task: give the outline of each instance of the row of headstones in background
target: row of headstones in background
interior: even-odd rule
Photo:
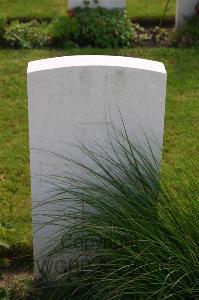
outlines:
[[[143,148],[146,142],[143,132],[147,135],[148,139],[154,140],[155,136],[161,148],[163,142],[166,82],[166,73],[164,65],[159,62],[135,58],[114,56],[67,56],[29,62],[28,69],[29,130],[31,173],[31,185],[33,209],[33,234],[34,256],[36,264],[35,270],[37,277],[39,273],[37,266],[49,244],[56,240],[57,225],[44,226],[38,230],[38,226],[48,221],[51,213],[55,213],[59,206],[54,202],[48,202],[45,206],[40,206],[49,194],[52,187],[47,181],[45,176],[60,174],[67,170],[63,161],[45,151],[66,155],[70,152],[79,159],[85,162],[86,158],[82,152],[77,151],[71,146],[79,141],[89,147],[95,147],[95,141],[106,148],[108,143],[107,134],[107,127],[111,130],[112,123],[119,130],[122,126],[120,114],[121,112],[127,130],[137,136],[137,141]],[[157,146],[154,150],[154,154],[159,162],[161,161],[161,151]],[[62,210],[66,209],[69,202]]]
[[[177,0],[176,9],[176,28],[180,27],[185,23],[186,19],[196,14],[195,9],[195,7],[199,0]],[[94,8],[99,6],[102,7],[109,9],[118,8],[122,9],[126,8],[126,0],[90,0],[86,2],[89,3],[89,7]],[[85,7],[85,0],[68,0],[68,9],[69,11],[75,8],[76,7]]]
[[[98,7],[102,7],[108,9],[112,9],[117,8],[124,9],[126,6],[126,0],[87,0],[89,1],[81,0],[68,0],[68,10],[74,9],[76,7],[85,7],[85,4],[86,2],[89,3],[89,7],[94,8]]]
[[[180,28],[186,21],[186,19],[191,17],[196,14],[195,7],[199,0],[177,0],[176,9],[176,28]]]

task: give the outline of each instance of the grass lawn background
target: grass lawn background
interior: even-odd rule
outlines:
[[[188,170],[197,180],[197,162],[199,149],[198,136],[199,122],[198,118],[199,112],[199,74],[197,66],[199,59],[199,53],[198,49],[175,49],[157,48],[155,49],[137,49],[103,50],[93,49],[48,50],[0,50],[0,152],[0,220],[2,227],[0,225],[0,238],[7,242],[12,246],[19,245],[22,247],[31,245],[31,211],[30,190],[29,167],[28,130],[27,102],[26,81],[26,70],[28,61],[44,58],[66,55],[83,54],[100,54],[132,56],[161,61],[165,63],[168,74],[168,82],[166,108],[163,171],[166,175],[167,168],[174,168],[179,174]]]
[[[3,14],[8,17],[52,17],[56,15],[62,15],[66,13],[67,8],[66,4],[66,0],[0,0],[0,14]],[[151,17],[155,17],[162,18],[164,8],[167,0],[127,0],[127,9],[129,16],[134,17],[145,17],[143,18]],[[174,16],[176,7],[176,0],[170,0],[166,16]]]

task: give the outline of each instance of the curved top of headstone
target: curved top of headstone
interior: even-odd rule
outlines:
[[[137,58],[118,56],[114,56],[92,55],[80,55],[78,56],[67,56],[51,58],[47,59],[43,59],[29,62],[28,65],[28,73],[46,70],[54,69],[71,67],[96,66],[104,66],[129,68],[145,70],[157,72],[166,74],[166,71],[163,63],[155,61]]]

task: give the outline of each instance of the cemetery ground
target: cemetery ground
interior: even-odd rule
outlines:
[[[90,54],[133,56],[143,58],[160,61],[164,63],[168,72],[168,81],[166,107],[166,111],[163,159],[163,165],[162,170],[164,179],[168,181],[167,172],[170,168],[175,170],[177,174],[188,173],[196,180],[198,179],[197,166],[197,162],[199,147],[197,140],[198,136],[199,120],[198,121],[199,107],[198,99],[199,93],[199,76],[198,67],[199,53],[198,49],[165,49],[167,48],[145,49],[137,48],[133,49],[102,50],[100,49],[73,49],[61,51],[55,50],[0,50],[0,75],[1,79],[0,94],[0,166],[0,191],[1,199],[0,204],[1,214],[0,239],[10,245],[10,249],[5,253],[8,257],[16,254],[23,255],[27,254],[27,250],[31,250],[32,243],[31,222],[31,210],[30,189],[29,166],[28,129],[27,101],[26,80],[26,69],[28,61],[51,57],[67,55]]]
[[[29,155],[28,132],[27,93],[26,68],[29,61],[45,58],[69,55],[83,55],[90,54],[131,56],[164,62],[168,75],[163,156],[162,173],[163,181],[169,184],[174,180],[169,175],[170,168],[179,176],[184,174],[186,183],[190,189],[190,195],[192,191],[192,180],[198,181],[198,161],[199,145],[198,141],[199,121],[199,104],[198,100],[199,94],[199,74],[198,69],[199,53],[198,48],[158,48],[98,49],[91,48],[75,49],[71,48],[62,50],[54,49],[26,50],[0,49],[0,165],[0,243],[8,244],[9,248],[0,248],[0,257],[6,257],[11,262],[7,270],[8,274],[20,272],[32,259],[32,236]],[[0,8],[8,19],[17,18],[23,19],[40,18],[51,18],[66,14],[66,1],[58,0],[35,0],[30,3],[25,0],[10,1],[0,0]],[[166,0],[161,0],[148,1],[144,0],[127,0],[128,15],[133,18],[161,20]],[[23,272],[21,278],[25,284],[18,281],[10,283],[20,293],[12,299],[25,299],[20,297],[31,284],[31,274]],[[176,1],[170,0],[165,17],[174,21]],[[10,284],[7,275],[4,284]]]
[[[9,18],[15,18],[19,17],[23,18],[44,17],[53,17],[59,15],[64,15],[66,11],[66,1],[58,0],[33,0],[35,1],[20,0],[14,1],[0,0],[0,10]],[[139,18],[160,18],[162,17],[166,1],[162,0],[155,0],[151,1],[141,0],[127,0],[127,7],[128,15],[133,18],[134,17]],[[173,17],[174,20],[176,4],[176,0],[170,0],[170,2],[166,13],[166,17]]]
[[[198,161],[199,145],[198,141],[199,131],[199,70],[198,66],[199,58],[199,47],[182,48],[164,48],[165,44],[157,44],[156,48],[145,47],[105,49],[90,48],[79,48],[59,49],[52,48],[23,50],[19,49],[0,48],[0,300],[1,298],[1,273],[3,269],[3,285],[7,288],[11,286],[13,295],[11,299],[24,299],[33,284],[32,249],[32,229],[30,183],[28,127],[28,111],[26,70],[28,62],[44,58],[57,57],[71,55],[117,55],[143,58],[163,62],[168,74],[165,125],[163,151],[163,159],[161,172],[163,181],[177,191],[175,179],[171,177],[169,171],[174,171],[177,177],[184,176],[183,184],[188,187],[189,195],[195,200],[195,187],[198,181],[199,168]],[[66,14],[66,1],[60,0],[36,0],[32,1],[22,0],[0,0],[0,18],[2,13],[8,18],[8,23],[13,19],[18,18],[23,21],[35,19],[47,21],[57,16],[62,16]],[[166,0],[127,0],[127,11],[130,18],[137,20],[145,21],[149,29],[154,27],[150,21],[156,20],[157,26],[162,18]],[[198,209],[193,210],[193,214],[189,213],[193,207],[191,203],[187,215],[182,204],[182,226],[179,232],[185,230],[192,241],[185,239],[184,248],[189,251],[186,273],[194,265],[194,271],[199,269],[192,262],[198,262],[197,248],[191,248],[197,238],[197,232],[198,221],[195,217],[198,213]],[[170,0],[165,17],[169,24],[174,23],[176,0]],[[1,257],[8,259],[8,266],[1,267]],[[33,295],[31,299],[44,299]],[[195,298],[195,294],[191,299],[198,299],[198,290]],[[196,220],[197,226],[193,225],[192,219]],[[174,252],[174,257],[179,258],[178,254]],[[1,247],[5,243],[10,247]],[[165,30],[174,30],[170,27]],[[177,231],[174,230],[174,238]],[[164,254],[160,257],[165,259]],[[198,281],[195,287],[198,288]]]

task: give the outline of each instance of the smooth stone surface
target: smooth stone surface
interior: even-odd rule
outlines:
[[[92,8],[101,7],[109,9],[112,9],[117,8],[124,9],[126,6],[126,0],[98,0],[98,3],[92,0],[90,0],[89,8],[90,7]],[[77,7],[85,7],[84,1],[82,0],[68,0],[68,10],[70,10]]]
[[[118,129],[122,128],[120,110],[126,127],[129,132],[136,135],[138,143],[144,146],[145,140],[143,133],[151,140],[157,139],[159,146],[162,147],[163,140],[166,86],[166,73],[164,65],[159,62],[129,57],[105,56],[68,56],[29,62],[28,67],[28,96],[29,118],[30,159],[31,167],[31,185],[33,209],[33,234],[34,256],[36,264],[35,269],[36,275],[39,276],[39,271],[37,265],[44,253],[55,244],[55,237],[59,238],[57,231],[57,226],[49,225],[38,229],[41,224],[49,221],[49,215],[59,209],[62,213],[67,206],[62,207],[57,203],[51,203],[41,206],[51,193],[52,186],[50,180],[44,176],[62,175],[66,169],[66,165],[52,153],[77,156],[79,160],[87,161],[85,155],[81,152],[75,150],[71,144],[77,144],[77,140],[90,147],[95,147],[94,140],[104,147],[107,147],[107,128],[111,130],[112,123]],[[161,150],[154,149],[157,160],[161,162]],[[70,200],[67,205],[71,205]]]
[[[186,22],[186,18],[189,18],[196,14],[195,7],[198,2],[198,0],[177,0],[176,9],[176,28],[178,28],[182,26]]]

